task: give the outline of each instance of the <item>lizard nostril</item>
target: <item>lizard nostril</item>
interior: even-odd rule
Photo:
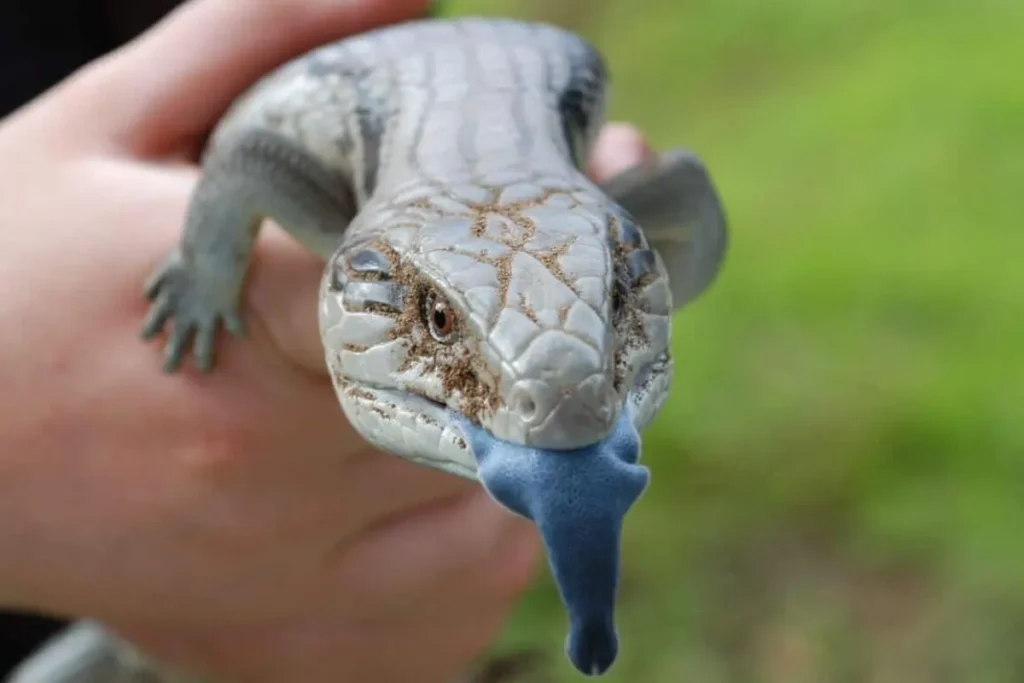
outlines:
[[[515,404],[515,409],[524,421],[531,422],[536,414],[537,408],[537,404],[533,397],[529,395],[526,391],[522,391],[517,396]]]
[[[523,380],[517,384],[510,395],[508,404],[511,411],[524,423],[529,426],[534,426],[545,419],[546,414],[553,408],[554,398],[551,393],[551,389],[545,383],[534,380]]]

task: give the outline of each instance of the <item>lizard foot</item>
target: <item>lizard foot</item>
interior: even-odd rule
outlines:
[[[152,302],[141,332],[142,339],[150,339],[162,331],[169,319],[172,324],[165,350],[163,370],[170,373],[178,370],[190,345],[196,365],[201,372],[212,371],[214,342],[219,324],[236,336],[245,336],[245,328],[235,304],[220,304],[219,299],[185,263],[179,250],[175,250],[168,258],[150,277],[145,286],[144,296]]]

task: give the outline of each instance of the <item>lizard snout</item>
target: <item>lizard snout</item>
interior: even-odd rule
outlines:
[[[599,372],[573,386],[557,387],[539,380],[522,380],[515,385],[509,395],[508,406],[511,414],[521,422],[525,433],[525,443],[533,447],[566,450],[588,446],[605,437],[614,427],[621,403],[610,378]]]

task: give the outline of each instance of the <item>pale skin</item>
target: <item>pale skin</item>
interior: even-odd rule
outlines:
[[[532,575],[541,552],[532,527],[499,508],[478,485],[372,450],[345,421],[325,370],[315,315],[322,263],[278,230],[265,230],[256,250],[244,307],[249,339],[221,339],[217,372],[205,377],[188,367],[174,376],[161,374],[162,344],[141,342],[137,334],[147,306],[140,289],[148,274],[179,238],[202,139],[232,99],[268,69],[322,42],[423,13],[422,0],[196,0],[123,50],[89,66],[0,125],[0,354],[0,606],[101,619],[159,656],[229,680],[278,683],[299,669],[306,683],[370,680],[380,683],[446,683],[487,647]],[[590,171],[600,181],[646,159],[651,152],[634,127],[613,123],[601,135]]]

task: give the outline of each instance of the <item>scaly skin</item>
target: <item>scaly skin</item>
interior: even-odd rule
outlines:
[[[244,316],[239,307],[250,253],[263,218],[271,218],[327,261],[318,304],[325,357],[345,416],[369,442],[396,455],[482,482],[501,504],[534,520],[544,534],[555,576],[573,584],[560,586],[574,623],[569,656],[585,674],[603,673],[614,659],[617,646],[611,620],[620,518],[647,484],[637,436],[659,410],[671,380],[670,315],[707,288],[721,265],[726,245],[724,214],[700,160],[680,150],[598,187],[581,172],[603,118],[606,70],[600,54],[578,36],[550,26],[494,19],[424,20],[375,31],[320,48],[268,75],[236,103],[216,129],[204,156],[202,177],[194,194],[182,242],[145,286],[152,305],[142,335],[153,338],[170,322],[164,369],[174,372],[190,350],[199,369],[212,370],[218,330],[244,335]],[[15,683],[185,682],[95,626],[82,624],[13,677]],[[588,458],[578,478],[568,457]],[[557,473],[559,480],[537,483],[538,472]],[[528,460],[542,463],[528,472],[515,469]],[[585,583],[599,573],[602,584]]]

